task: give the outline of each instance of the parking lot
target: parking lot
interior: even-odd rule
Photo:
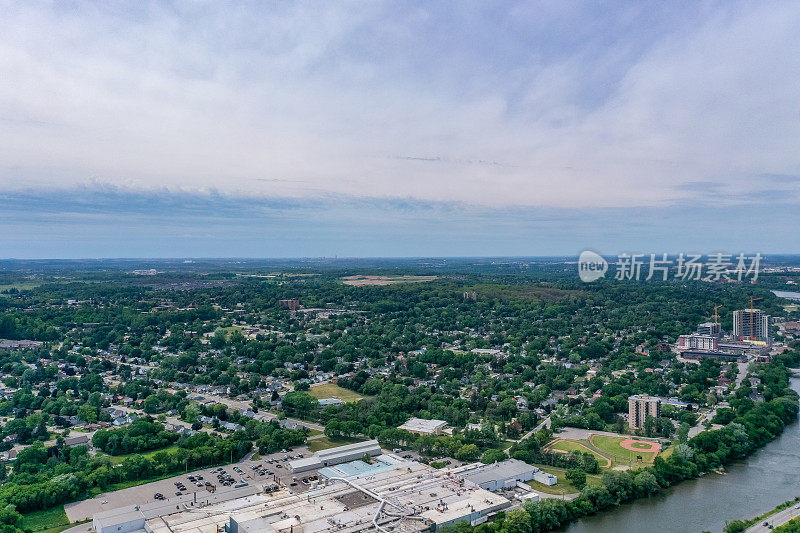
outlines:
[[[91,519],[94,513],[130,505],[140,505],[156,501],[156,494],[162,495],[165,502],[181,494],[205,493],[210,490],[221,492],[233,489],[243,484],[256,485],[261,489],[275,484],[288,488],[294,492],[309,490],[313,481],[308,478],[315,476],[317,472],[305,472],[294,475],[288,470],[288,461],[301,455],[308,456],[309,450],[304,446],[292,450],[287,453],[281,452],[263,456],[258,461],[248,460],[219,467],[213,467],[192,471],[165,479],[108,493],[101,494],[93,498],[64,505],[66,513],[71,522]]]

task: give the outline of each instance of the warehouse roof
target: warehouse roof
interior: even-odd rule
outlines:
[[[491,464],[466,465],[453,471],[468,480],[478,485],[491,481],[511,479],[530,472],[535,472],[539,470],[538,468],[516,459],[511,458],[504,461]]]
[[[447,422],[443,420],[428,420],[417,418],[411,418],[402,425],[397,428],[413,432],[424,433],[433,433],[447,426]]]
[[[329,462],[343,456],[348,456],[357,453],[368,453],[372,454],[376,453],[380,453],[380,446],[377,440],[370,440],[366,441],[338,447],[321,450],[316,453],[317,458],[323,462]]]

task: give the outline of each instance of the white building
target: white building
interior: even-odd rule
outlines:
[[[677,346],[679,350],[699,349],[704,350],[717,350],[719,347],[719,341],[718,336],[694,334],[688,335],[681,335],[678,337]]]
[[[437,435],[441,434],[447,426],[447,422],[442,420],[428,420],[417,418],[412,418],[397,428],[418,434]]]
[[[493,515],[512,506],[508,499],[466,483],[456,476],[443,476],[442,472],[416,462],[411,461],[391,466],[383,471],[370,471],[364,475],[346,479],[331,479],[308,491],[296,494],[284,489],[266,494],[256,490],[231,498],[226,493],[205,496],[192,504],[181,497],[136,508],[132,506],[95,515],[94,522],[97,533],[215,533],[222,530],[232,533],[306,532],[345,531],[351,533],[393,530],[406,533],[437,530],[447,525],[464,522],[475,525],[485,522]]]
[[[373,456],[380,455],[382,452],[379,444],[377,440],[371,440],[362,442],[318,451],[312,456],[288,462],[289,469],[293,472],[302,472],[353,461],[362,458],[366,455]]]
[[[469,482],[481,488],[492,492],[515,487],[517,483],[533,480],[539,469],[522,461],[513,458],[491,464],[473,463],[453,469],[451,473],[459,475]]]

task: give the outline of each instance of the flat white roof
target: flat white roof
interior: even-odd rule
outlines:
[[[443,420],[429,420],[417,418],[412,418],[397,428],[409,431],[427,433],[434,432],[448,425],[447,422]]]
[[[199,508],[171,509],[170,514],[147,520],[147,529],[153,533],[214,533],[232,517],[252,533],[290,530],[317,533],[339,530],[349,533],[375,531],[372,520],[381,506],[380,500],[362,496],[366,494],[388,500],[391,513],[381,513],[380,523],[391,526],[396,533],[409,533],[418,531],[434,523],[443,524],[456,519],[469,517],[476,513],[485,515],[510,506],[511,502],[503,497],[464,483],[463,479],[415,462],[409,462],[353,480],[357,487],[341,481],[332,482],[303,493],[293,494],[286,490],[267,494],[259,494]]]
[[[333,458],[343,455],[347,455],[363,451],[364,453],[377,451],[380,452],[380,446],[377,440],[369,440],[367,441],[321,450],[315,454],[320,461],[328,461]]]

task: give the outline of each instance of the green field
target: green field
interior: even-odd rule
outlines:
[[[20,291],[32,289],[38,287],[42,283],[30,282],[16,282],[12,283],[0,284],[0,292],[12,289],[16,289]]]
[[[566,470],[561,468],[549,466],[535,465],[542,470],[551,474],[556,475],[558,482],[554,485],[545,485],[533,480],[526,482],[534,491],[555,495],[572,494],[580,492],[577,488],[570,483],[566,478]],[[587,475],[587,485],[593,485],[597,486],[601,485],[601,480],[599,476]]]
[[[26,531],[55,533],[68,528],[70,524],[64,509],[63,505],[50,509],[24,514],[19,527]]]
[[[556,450],[561,450],[566,452],[577,451],[584,453],[593,453],[597,458],[598,462],[601,467],[608,467],[613,466],[613,462],[610,457],[605,456],[596,450],[592,449],[591,444],[587,441],[562,440],[553,444],[550,448]],[[612,464],[608,464],[610,460]]]
[[[361,439],[342,439],[332,440],[326,436],[317,439],[309,440],[308,443],[308,447],[311,452],[317,452],[317,451],[355,443],[364,441]]]
[[[326,383],[315,386],[312,386],[308,392],[312,396],[319,399],[337,398],[345,402],[352,403],[360,400],[364,397],[355,392],[338,386],[338,385],[331,383]]]
[[[594,435],[591,440],[595,447],[611,456],[613,462],[624,465],[629,465],[634,466],[638,463],[642,462],[649,463],[654,459],[655,453],[643,451],[637,451],[627,450],[618,444],[625,439],[618,437],[613,437],[601,435]],[[637,461],[637,456],[641,456],[643,461]]]
[[[123,462],[127,458],[133,456],[138,456],[147,458],[151,458],[155,454],[161,452],[174,453],[178,448],[177,444],[163,448],[146,452],[130,454],[114,456],[108,456],[113,464],[118,464]]]

